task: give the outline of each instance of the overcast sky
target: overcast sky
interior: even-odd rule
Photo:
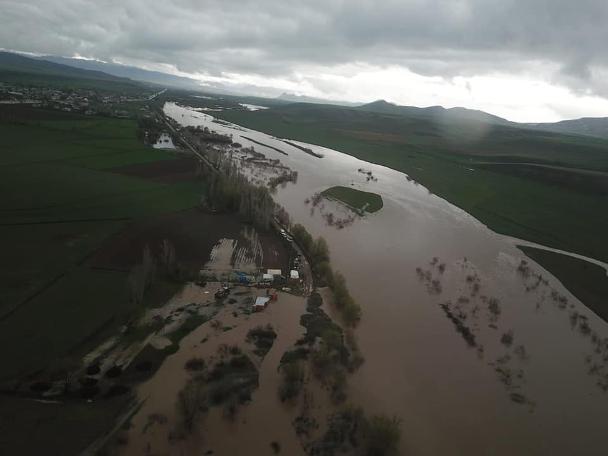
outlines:
[[[0,0],[0,47],[27,52],[88,57],[190,75],[209,83],[220,83],[261,95],[276,95],[287,92],[340,100],[367,101],[383,98],[398,104],[460,106],[480,109],[518,121],[549,121],[585,116],[608,116],[608,0],[193,0]]]

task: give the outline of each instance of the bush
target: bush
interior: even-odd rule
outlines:
[[[186,432],[190,432],[201,413],[207,409],[207,398],[204,389],[204,384],[198,379],[191,379],[178,394],[176,405],[180,428]]]
[[[259,326],[250,330],[247,335],[247,341],[255,343],[256,348],[253,352],[260,357],[264,357],[272,347],[277,336],[277,335],[272,326],[269,324],[265,326]]]
[[[204,359],[195,357],[188,360],[185,365],[185,369],[187,370],[194,371],[198,371],[202,370],[206,367],[206,363]]]
[[[284,401],[292,399],[298,396],[302,388],[304,380],[304,369],[299,361],[295,361],[287,363],[281,365],[282,381],[279,390],[279,394],[281,401]]]
[[[397,454],[401,435],[400,427],[401,421],[395,417],[389,417],[382,415],[376,415],[367,420],[364,432],[364,454],[371,456],[383,456]]]

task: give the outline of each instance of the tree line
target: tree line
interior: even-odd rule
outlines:
[[[207,172],[207,189],[203,204],[217,211],[237,212],[246,220],[261,228],[266,229],[270,227],[273,216],[277,208],[267,187],[251,184],[245,176],[240,173],[236,165],[229,161],[221,165],[218,173]]]
[[[344,322],[351,326],[355,326],[361,317],[361,309],[349,292],[346,283],[345,277],[339,272],[333,270],[330,263],[329,250],[327,243],[323,237],[319,237],[315,240],[302,225],[297,224],[292,227],[291,232],[296,242],[302,249],[309,260],[314,278],[315,284],[321,286],[327,286],[332,290],[334,304],[340,312]]]

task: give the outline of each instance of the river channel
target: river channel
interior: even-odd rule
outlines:
[[[233,135],[234,140],[282,163],[298,173],[298,182],[279,187],[273,198],[288,210],[293,221],[304,225],[314,236],[322,235],[329,243],[333,267],[345,275],[350,291],[363,308],[363,316],[356,333],[365,362],[350,380],[350,399],[372,413],[396,414],[402,421],[402,454],[423,455],[512,455],[516,454],[587,455],[606,454],[608,394],[602,386],[607,369],[608,325],[578,301],[553,276],[520,252],[512,239],[493,232],[469,214],[433,194],[401,173],[327,148],[292,141],[323,156],[318,158],[271,136],[244,128],[213,122],[212,116],[167,102],[163,112],[184,126],[206,126],[220,133]],[[380,194],[385,205],[379,212],[361,217],[342,229],[328,225],[321,212],[342,210],[329,201],[314,209],[306,199],[336,184]]]

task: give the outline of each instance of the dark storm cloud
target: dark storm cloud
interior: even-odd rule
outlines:
[[[553,80],[579,90],[594,90],[608,96],[603,76],[608,66],[608,0],[402,0],[398,1],[350,0],[258,0],[254,1],[134,0],[110,1],[60,0],[0,0],[0,47],[32,52],[74,55],[127,62],[172,64],[184,72],[217,75],[227,72],[248,73],[263,75],[288,75],[299,68],[311,65],[331,66],[343,63],[360,62],[376,65],[401,65],[421,74],[437,76],[473,75],[494,71],[510,72],[525,71],[530,62],[540,61],[555,68]]]

